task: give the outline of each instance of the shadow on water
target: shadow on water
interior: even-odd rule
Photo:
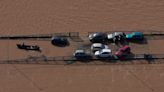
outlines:
[[[155,62],[155,60],[151,54],[144,54],[144,57],[146,61],[148,61],[149,64],[151,64]]]
[[[119,47],[125,46],[126,45],[130,45],[130,43],[142,45],[148,44],[148,43],[147,39],[142,39],[144,40],[126,40],[120,41],[114,44],[117,45]]]
[[[148,44],[148,40],[145,38],[142,40],[133,40],[127,41],[130,43],[141,44],[141,45],[144,44]]]

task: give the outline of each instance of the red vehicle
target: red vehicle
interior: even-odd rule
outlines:
[[[127,46],[124,46],[117,51],[115,53],[116,56],[121,59],[124,59],[124,56],[128,55],[129,53],[130,55],[131,49],[130,47],[126,45]]]

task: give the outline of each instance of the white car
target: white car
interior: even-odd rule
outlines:
[[[99,51],[96,51],[95,54],[96,57],[104,58],[111,57],[112,56],[112,52],[111,49],[103,49]]]
[[[98,51],[102,49],[107,49],[108,47],[108,46],[101,43],[94,43],[91,45],[91,49],[93,52]]]
[[[115,32],[111,34],[106,35],[108,36],[107,37],[109,41],[113,41],[117,39],[117,40],[121,40],[121,39],[126,37],[125,33],[121,32]]]

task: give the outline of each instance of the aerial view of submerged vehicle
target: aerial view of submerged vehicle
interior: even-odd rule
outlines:
[[[62,47],[70,45],[69,44],[69,43],[68,39],[63,37],[55,36],[56,37],[52,37],[51,42],[51,44]]]
[[[107,34],[100,32],[95,32],[97,33],[93,33],[89,35],[89,40],[93,43],[102,43],[106,41],[107,39]]]
[[[134,33],[126,34],[126,39],[128,40],[141,41],[144,39],[144,36],[142,32],[132,32]]]

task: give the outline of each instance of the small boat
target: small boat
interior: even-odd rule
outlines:
[[[22,44],[17,44],[17,46],[19,49],[30,50],[40,51],[40,47],[36,45],[25,45],[24,43]]]

